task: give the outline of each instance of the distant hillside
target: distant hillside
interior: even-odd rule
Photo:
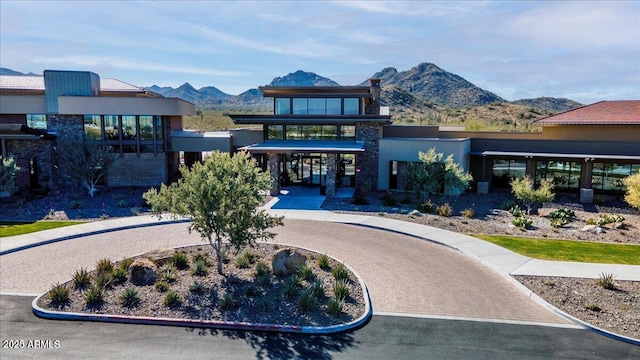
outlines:
[[[282,77],[278,77],[274,78],[268,86],[340,86],[338,83],[330,79],[323,77],[311,72],[307,72],[300,70]]]
[[[13,69],[4,68],[0,68],[0,75],[22,76],[42,76],[37,74],[31,73],[27,73],[27,74],[12,70]]]
[[[538,98],[528,99],[523,99],[514,101],[511,103],[524,105],[536,108],[544,109],[548,109],[557,112],[562,112],[567,111],[581,106],[583,105],[579,103],[565,98],[539,97]]]
[[[416,96],[438,104],[458,108],[462,108],[485,105],[495,102],[504,102],[505,100],[491,92],[482,89],[478,87],[459,76],[448,72],[430,63],[423,63],[407,71],[399,72],[394,68],[386,68],[375,74],[371,77],[381,79],[383,87],[392,85]],[[369,81],[365,81],[360,85],[367,85]]]

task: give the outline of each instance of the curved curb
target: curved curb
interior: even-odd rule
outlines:
[[[202,320],[167,318],[97,314],[86,314],[82,313],[54,311],[41,308],[37,305],[38,300],[47,294],[46,292],[36,297],[32,302],[32,310],[35,315],[42,318],[56,320],[85,321],[131,324],[175,326],[246,331],[260,331],[322,335],[339,333],[357,329],[365,325],[371,318],[373,314],[369,292],[362,278],[349,266],[333,258],[347,267],[357,279],[362,289],[365,306],[365,311],[360,317],[347,323],[322,327],[318,326],[304,326],[239,322],[212,320]],[[317,251],[295,246],[300,249],[317,253]],[[294,246],[285,244],[279,244],[285,246]]]
[[[54,243],[89,236],[131,229],[141,228],[164,225],[190,222],[192,220],[186,219],[179,219],[175,220],[159,220],[155,222],[149,222],[129,225],[125,225],[102,229],[58,237],[51,239],[38,241],[6,250],[0,252],[0,256],[32,248]]]

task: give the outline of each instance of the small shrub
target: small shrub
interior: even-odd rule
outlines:
[[[69,302],[70,294],[69,290],[62,284],[57,283],[48,291],[47,296],[51,303],[55,305],[63,305]]]
[[[349,272],[348,270],[344,264],[338,264],[337,266],[332,269],[331,273],[333,277],[336,281],[345,280],[349,279]]]
[[[202,253],[198,253],[192,256],[192,262],[195,263],[199,261],[200,261],[204,262],[205,266],[210,266],[209,259],[207,255],[207,254]]]
[[[315,275],[311,266],[305,263],[305,264],[300,265],[297,270],[297,273],[301,280],[310,280],[315,278]]]
[[[111,272],[102,272],[98,273],[95,279],[95,286],[99,288],[106,289],[110,287],[112,283],[112,276]]]
[[[255,297],[259,295],[260,295],[260,290],[257,286],[253,285],[249,285],[245,290],[245,295],[249,297]]]
[[[204,292],[206,289],[206,287],[204,283],[198,281],[194,281],[190,286],[189,289],[191,292],[199,294],[204,293]]]
[[[592,218],[588,218],[586,221],[586,224],[589,225],[596,225],[596,220]]]
[[[129,307],[133,307],[137,306],[140,302],[141,301],[138,290],[134,288],[126,288],[121,292],[119,296],[119,300],[122,306]]]
[[[606,225],[612,223],[622,222],[626,219],[623,216],[619,215],[605,214],[601,214],[599,219],[595,220],[595,225],[600,226]]]
[[[310,291],[304,291],[300,296],[298,300],[298,307],[302,312],[306,312],[313,311],[317,306],[317,299],[315,295]]]
[[[433,204],[431,200],[426,200],[426,201],[419,205],[417,210],[423,213],[432,213],[435,207],[436,207],[435,204]]]
[[[271,285],[271,278],[270,274],[264,274],[257,277],[256,278],[257,283],[261,286],[264,287],[272,286]]]
[[[120,208],[124,208],[128,206],[128,204],[126,200],[125,199],[121,199],[117,201],[117,207]]]
[[[504,201],[501,205],[501,209],[506,211],[510,211],[512,208],[517,207],[519,208],[519,206],[516,201],[512,200],[506,200],[508,201]]]
[[[270,275],[270,271],[268,265],[264,262],[261,261],[256,264],[255,272],[255,276],[257,277],[261,277]]]
[[[527,218],[523,216],[519,217],[517,217],[513,219],[512,219],[511,223],[515,226],[524,229],[529,229],[532,227],[533,221],[532,219]]]
[[[555,210],[551,212],[548,216],[550,219],[558,219],[562,218],[566,219],[570,219],[575,217],[575,212],[572,210],[567,208],[563,208],[561,209]]]
[[[175,270],[175,268],[169,264],[166,264],[160,269],[159,274],[159,278],[160,280],[168,283],[172,283],[176,281],[177,277]]]
[[[605,289],[610,290],[616,290],[614,275],[610,273],[602,273],[599,277],[598,281],[598,285]]]
[[[325,285],[323,281],[321,280],[315,280],[311,285],[309,289],[310,292],[317,298],[321,298],[325,296]]]
[[[163,304],[168,307],[171,307],[178,306],[182,301],[180,294],[175,291],[168,291],[163,300]]]
[[[248,268],[250,264],[250,263],[249,259],[245,256],[244,255],[236,259],[235,264],[237,268],[241,269]]]
[[[141,207],[131,207],[130,209],[131,215],[136,216],[138,216],[141,212]]]
[[[254,252],[248,250],[244,252],[242,256],[246,258],[249,262],[250,264],[254,264],[258,259],[258,254]]]
[[[437,208],[437,214],[440,216],[447,217],[451,217],[452,215],[452,209],[449,203],[445,203]]]
[[[128,270],[130,266],[134,261],[134,259],[132,258],[126,258],[121,261],[118,266],[123,269],[128,271]]]
[[[103,272],[107,273],[111,273],[114,267],[113,262],[107,258],[103,258],[98,261],[96,267],[96,272],[99,273],[103,273]]]
[[[339,300],[343,301],[349,297],[350,292],[348,283],[344,280],[338,280],[340,281],[336,281],[333,287],[334,297]]]
[[[170,259],[170,261],[176,268],[180,270],[184,270],[189,268],[189,261],[188,257],[185,253],[179,252],[173,255]]]
[[[237,304],[237,300],[235,298],[232,293],[225,293],[223,297],[221,297],[218,301],[218,307],[219,307],[223,310],[230,310],[236,308]]]
[[[330,315],[337,316],[341,314],[343,310],[343,308],[342,301],[337,299],[333,296],[327,303],[325,312]]]
[[[168,291],[169,287],[169,285],[167,282],[163,281],[157,281],[154,285],[155,289],[159,291],[160,292],[164,292]]]
[[[594,304],[590,303],[585,305],[585,309],[587,309],[596,312],[600,312],[602,309],[598,306]]]
[[[524,213],[517,203],[516,205],[515,205],[508,209],[508,212],[513,216],[517,218],[525,216],[524,215]]]
[[[79,209],[83,207],[83,202],[79,200],[74,199],[72,200],[71,200],[69,205],[71,209]]]
[[[325,254],[321,254],[317,261],[318,266],[323,270],[329,270],[330,268],[330,258]]]
[[[124,283],[127,279],[128,275],[128,271],[120,267],[115,267],[117,268],[114,268],[111,274],[112,282],[114,285]]]
[[[469,219],[473,218],[475,213],[474,214],[474,209],[470,208],[468,208],[461,211],[461,215],[465,218]]]
[[[84,295],[84,299],[87,305],[92,305],[94,306],[99,304],[103,302],[104,294],[104,288],[96,286],[93,286],[86,291]]]
[[[273,305],[269,299],[263,299],[258,302],[257,307],[260,311],[267,312],[271,311]]]
[[[206,262],[203,260],[197,260],[193,265],[191,272],[193,275],[200,276],[206,276],[208,272],[208,268]]]
[[[301,286],[302,288],[301,280],[296,274],[290,276],[284,284],[282,292],[285,297],[290,299],[296,297],[299,293]]]
[[[91,276],[89,272],[84,268],[81,267],[80,269],[76,270],[72,276],[74,285],[74,287],[79,289],[83,289],[90,285],[91,281]]]

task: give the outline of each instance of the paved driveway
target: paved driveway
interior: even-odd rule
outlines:
[[[351,266],[362,276],[370,291],[374,313],[388,312],[434,316],[444,316],[564,324],[570,323],[531,300],[506,279],[474,260],[446,247],[399,234],[352,225],[302,220],[285,220],[286,226],[278,229],[277,242],[301,246],[334,256]],[[0,256],[0,293],[40,293],[46,291],[53,283],[66,281],[79,266],[93,268],[97,260],[105,257],[117,260],[154,249],[202,243],[197,233],[188,234],[185,223],[156,226],[119,231],[73,239]]]

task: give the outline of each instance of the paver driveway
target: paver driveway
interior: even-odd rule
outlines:
[[[304,247],[333,256],[345,262],[357,271],[368,286],[371,296],[374,312],[382,312],[522,321],[565,324],[569,322],[537,304],[500,275],[470,258],[446,247],[395,233],[352,225],[302,220],[285,220],[286,227],[278,228],[276,242]],[[181,223],[133,229],[88,236],[37,247],[0,256],[0,293],[43,293],[54,283],[66,281],[78,267],[93,268],[97,260],[105,257],[117,260],[156,249],[202,243],[198,233],[187,233],[187,224]]]

